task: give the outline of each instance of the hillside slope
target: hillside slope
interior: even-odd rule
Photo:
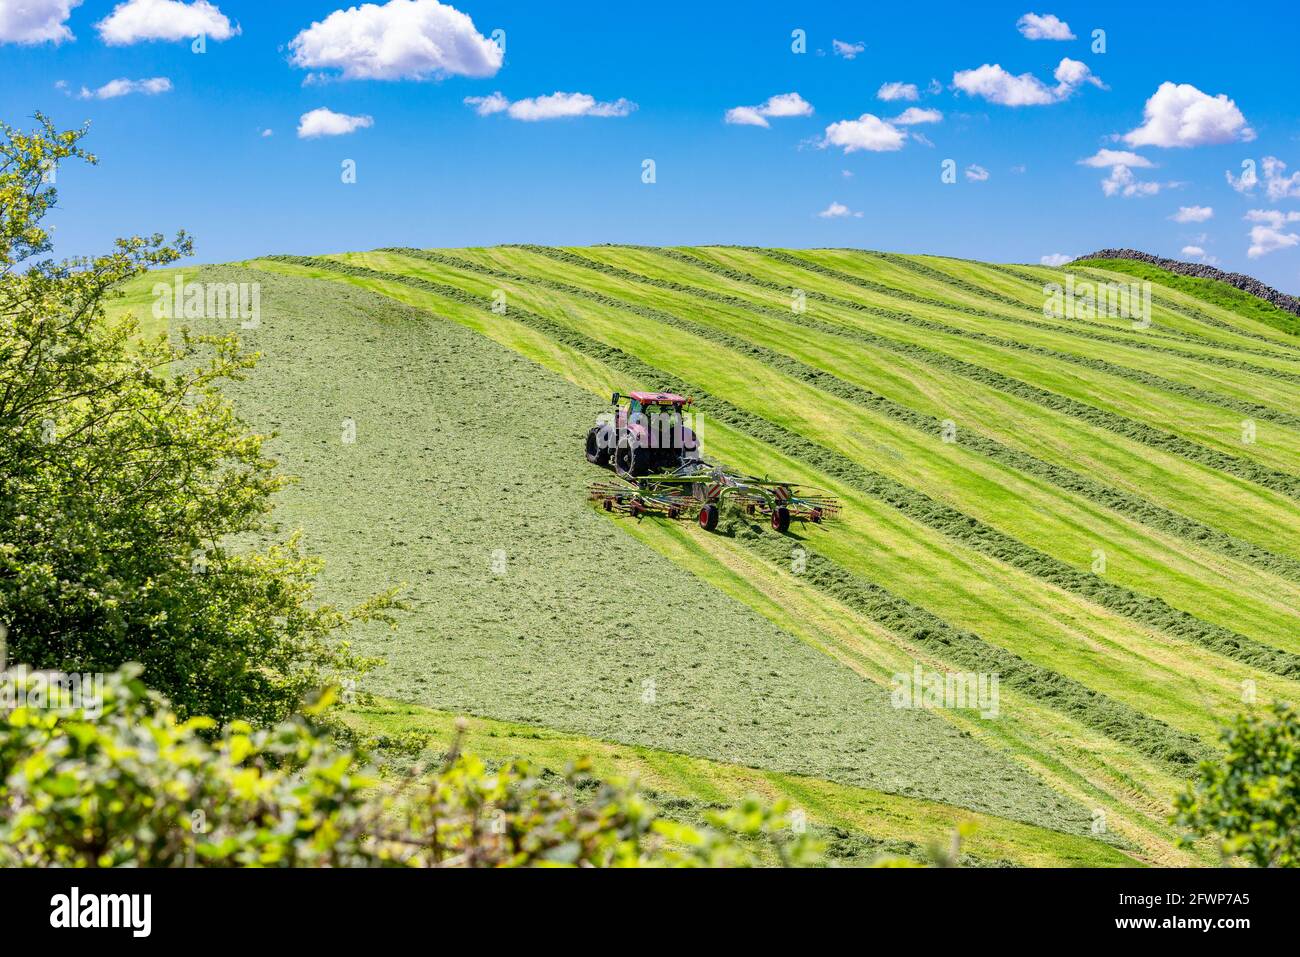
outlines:
[[[310,259],[277,256],[201,276],[263,282],[264,323],[246,337],[266,358],[234,398],[253,424],[282,432],[273,449],[303,482],[285,497],[282,513],[327,560],[329,589],[349,597],[400,579],[413,583],[417,610],[397,633],[366,638],[389,662],[375,687],[397,699],[936,801],[1119,843],[1145,862],[1186,862],[1166,821],[1170,794],[1211,747],[1217,723],[1232,712],[1300,691],[1300,418],[1294,411],[1300,348],[1283,330],[1188,290],[1156,286],[1149,326],[1114,317],[1046,318],[1042,285],[1066,280],[1063,271],[840,250],[501,247],[464,250],[387,250]],[[831,488],[846,504],[840,525],[725,538],[685,525],[613,519],[586,506],[580,438],[612,390],[640,387],[682,390],[699,400],[710,458]],[[1000,675],[1001,713],[990,721],[969,710],[904,711],[890,707],[892,677],[921,667]],[[356,421],[356,443],[339,441],[341,419]]]

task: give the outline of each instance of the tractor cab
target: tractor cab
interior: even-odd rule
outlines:
[[[601,465],[612,465],[617,473],[633,476],[674,470],[687,462],[700,458],[698,435],[691,426],[690,399],[673,393],[640,392],[614,393],[610,403],[616,408],[612,423],[599,424],[589,432],[586,449],[588,461]]]
[[[681,416],[686,407],[691,404],[691,399],[670,393],[633,392],[626,395],[628,401],[626,407],[620,407],[620,420],[625,423],[629,416],[642,416],[648,419],[653,416]],[[620,394],[616,393],[612,396],[612,404],[619,405]]]

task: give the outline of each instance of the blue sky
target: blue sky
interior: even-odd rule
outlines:
[[[454,11],[436,9],[433,0],[395,0],[403,8],[338,13],[341,3],[213,1],[201,9],[167,1],[0,0],[0,118],[24,126],[39,108],[64,127],[92,121],[89,145],[102,164],[60,171],[57,254],[100,252],[118,234],[186,229],[195,235],[199,262],[226,261],[271,252],[314,253],[388,245],[457,246],[515,242],[570,244],[609,242],[851,246],[1021,262],[1121,245],[1251,273],[1284,290],[1300,293],[1300,58],[1295,55],[1300,16],[1294,3],[1258,3],[1226,11],[1222,4],[938,3],[889,5],[512,3],[453,0]],[[529,120],[558,104],[533,99],[558,92],[589,94],[598,114]],[[304,115],[323,107],[331,130],[365,117],[353,132],[299,138]],[[725,115],[794,92],[789,116]],[[184,35],[194,22],[219,25],[198,55]],[[915,84],[916,99],[881,99],[886,83]],[[496,29],[505,30],[505,59],[497,66],[485,45]],[[114,80],[154,81],[152,88],[107,97]],[[910,107],[932,121],[910,125],[896,119]],[[1228,182],[1250,160],[1256,182]],[[794,29],[806,32],[806,53],[792,51]],[[356,182],[341,182],[345,160],[355,162]],[[645,159],[655,163],[655,183],[641,181]],[[1093,52],[1096,29],[1105,30],[1105,52]],[[1024,34],[1074,34],[1073,39],[1032,39]],[[943,182],[944,161],[951,160],[956,182]],[[427,45],[412,24],[430,24]]]

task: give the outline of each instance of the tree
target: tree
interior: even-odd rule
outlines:
[[[416,773],[400,788],[383,788],[362,753],[337,747],[311,721],[328,704],[328,695],[303,716],[260,731],[238,720],[217,732],[208,718],[179,719],[162,698],[142,685],[136,665],[109,676],[93,707],[38,685],[38,675],[12,675],[13,710],[0,718],[0,866],[350,866],[518,867],[523,866],[753,866],[772,848],[779,863],[792,866],[820,863],[821,846],[807,834],[793,834],[782,810],[752,801],[713,816],[713,828],[698,829],[664,820],[636,789],[625,782],[593,782],[586,762],[577,762],[559,784],[521,760],[492,771],[461,749],[458,738],[431,774]]]
[[[354,621],[388,617],[397,592],[385,593],[346,613],[312,600],[317,564],[301,554],[294,538],[258,552],[230,549],[232,537],[264,534],[273,496],[284,481],[262,450],[266,436],[251,434],[217,387],[253,367],[256,356],[241,354],[236,337],[192,337],[186,329],[144,340],[133,317],[110,322],[103,307],[122,281],[191,253],[191,241],[183,233],[167,243],[161,235],[120,239],[107,255],[56,262],[46,257],[52,246],[42,222],[58,200],[51,174],[63,160],[97,161],[79,145],[87,129],[60,132],[40,114],[31,134],[0,123],[0,623],[7,627],[9,659],[63,671],[107,671],[127,661],[141,661],[148,684],[167,693],[180,713],[264,723],[286,718],[310,690],[355,674],[369,665],[337,639]]]
[[[1219,760],[1202,763],[1199,778],[1176,798],[1174,823],[1186,831],[1181,843],[1190,844],[1197,838],[1216,837],[1223,857],[1241,857],[1258,867],[1300,867],[1300,714],[1289,705],[1277,703],[1262,714],[1240,714],[1220,734],[1226,752]]]

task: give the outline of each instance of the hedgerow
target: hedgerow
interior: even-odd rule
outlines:
[[[560,786],[526,761],[512,761],[494,770],[462,750],[459,736],[434,769],[416,768],[397,788],[385,787],[366,753],[339,745],[312,722],[330,702],[327,694],[303,715],[260,730],[238,720],[218,730],[210,718],[179,719],[165,699],[143,687],[136,664],[107,676],[94,709],[60,697],[0,714],[0,866],[82,867],[309,867],[752,866],[770,859],[787,866],[821,864],[823,844],[806,831],[793,829],[782,805],[770,807],[755,800],[704,814],[712,827],[700,829],[666,819],[629,783],[594,781],[588,761],[575,762]],[[8,673],[23,696],[36,675]]]

